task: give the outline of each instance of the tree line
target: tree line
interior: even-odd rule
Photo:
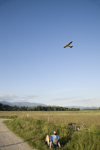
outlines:
[[[13,106],[5,105],[1,103],[0,104],[0,111],[80,111],[80,108],[70,108],[62,107],[56,106],[58,107],[50,106],[41,106],[33,107],[29,107],[21,106],[23,107]]]

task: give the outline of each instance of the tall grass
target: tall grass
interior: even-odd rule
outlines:
[[[49,123],[46,117],[45,119],[45,115],[41,114],[39,117],[39,114],[35,114],[37,115],[33,117],[31,116],[29,117],[21,116],[13,120],[7,121],[5,122],[7,126],[19,136],[23,138],[24,140],[28,142],[29,145],[39,150],[45,150],[49,149],[47,145],[44,144],[45,138],[47,134],[51,135],[55,129],[60,137],[61,146],[62,146],[61,150],[100,150],[100,143],[99,145],[100,139],[100,128],[96,125],[89,124],[88,127],[88,131],[83,130],[80,132],[74,132],[72,129],[70,133],[69,131],[68,122],[74,120],[74,119],[73,115],[68,117],[69,120],[65,121],[64,122],[65,117],[63,115],[61,116],[60,114],[55,116],[53,115],[51,115],[50,121]],[[80,120],[83,119],[84,121],[84,117],[82,115]],[[56,147],[55,149],[57,150],[60,148]],[[92,119],[90,116],[90,120]],[[91,123],[93,122],[91,121],[90,121]],[[78,117],[77,120],[78,122]],[[100,120],[98,123],[99,124]],[[55,148],[51,148],[53,149]],[[74,115],[75,117],[75,114]]]
[[[59,111],[52,111],[48,112],[42,111],[41,112],[37,111],[11,111],[0,111],[0,118],[14,118],[14,120],[6,121],[6,123],[8,127],[9,128],[19,136],[23,138],[24,140],[28,142],[29,145],[39,150],[45,150],[49,149],[47,145],[44,144],[45,138],[47,134],[51,135],[53,132],[55,129],[60,137],[61,146],[62,146],[61,150],[100,150],[100,143],[99,145],[100,137],[100,111],[73,111],[68,112],[64,111],[63,112]],[[69,134],[69,130],[68,123],[72,123],[70,122],[74,122],[78,124],[81,124],[81,122],[85,122],[85,128],[88,128],[88,131],[75,132],[72,130]],[[60,149],[57,146],[56,150]],[[49,121],[48,119],[49,117]]]
[[[51,111],[45,112],[47,111],[40,111],[42,112],[38,111],[0,111],[0,117],[8,118],[12,117],[12,118],[16,117],[20,117],[23,118],[27,116],[28,113],[29,118],[40,119],[47,121],[48,121],[49,115],[50,117],[50,122],[57,124],[67,123],[65,124],[67,124],[71,122],[76,122],[74,123],[80,124],[81,122],[85,122],[85,127],[87,128],[91,126],[92,124],[96,125],[100,125],[100,111],[96,111],[98,110],[94,111],[69,111],[71,112],[65,111]]]

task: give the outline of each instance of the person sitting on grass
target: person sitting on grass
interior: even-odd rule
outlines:
[[[51,150],[51,147],[54,147],[58,145],[60,147],[61,147],[60,142],[60,138],[57,134],[55,130],[53,133],[53,136],[52,134],[49,140],[49,135],[46,136],[46,141],[45,141],[48,145]]]

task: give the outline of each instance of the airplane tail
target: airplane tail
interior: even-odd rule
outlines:
[[[71,48],[74,46],[69,46]]]

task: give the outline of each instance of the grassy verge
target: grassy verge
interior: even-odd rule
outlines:
[[[14,119],[18,117],[16,116],[12,115],[14,116],[0,116],[0,118],[9,119]]]
[[[5,123],[8,127],[10,129],[23,139],[28,142],[29,145],[38,150],[45,150],[49,149],[47,145],[44,144],[45,138],[48,133],[50,136],[55,129],[60,137],[61,146],[62,146],[61,150],[100,150],[100,143],[99,145],[100,139],[100,130],[97,126],[93,125],[92,124],[87,132],[83,131],[81,132],[77,132],[71,131],[73,132],[69,133],[69,128],[66,123],[63,123],[59,124],[51,122],[49,123],[46,121],[41,119],[22,117],[24,118],[17,118],[13,120],[7,121],[5,121]],[[57,147],[55,148],[51,148],[58,150],[59,148]]]

